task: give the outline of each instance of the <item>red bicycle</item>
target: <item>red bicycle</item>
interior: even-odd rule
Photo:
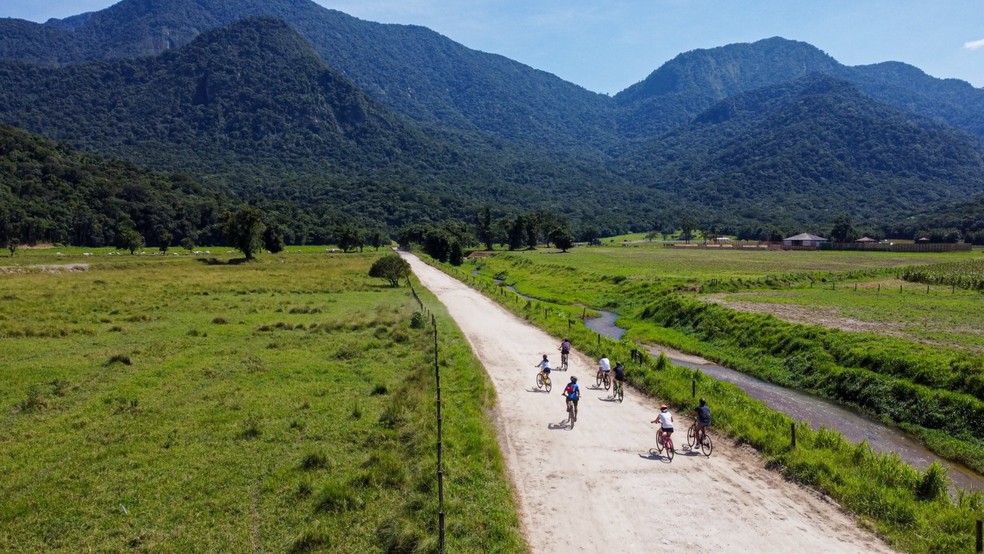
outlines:
[[[662,427],[659,427],[657,434],[657,452],[662,456],[664,449],[669,460],[672,461],[675,453],[673,442],[670,434],[664,433]]]

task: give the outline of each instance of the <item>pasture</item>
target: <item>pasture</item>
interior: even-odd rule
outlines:
[[[261,256],[257,263],[229,264],[234,254],[151,256],[110,255],[107,251],[18,251],[14,257],[0,258],[0,422],[0,552],[142,551],[167,552],[323,551],[356,552],[388,550],[435,552],[438,544],[433,377],[434,338],[430,324],[414,325],[417,306],[405,287],[392,288],[366,274],[377,254],[326,254],[323,248],[290,249],[290,253]],[[490,384],[463,340],[432,298],[424,297],[438,318],[445,411],[444,432],[449,550],[524,551],[513,502],[487,411],[494,399]]]

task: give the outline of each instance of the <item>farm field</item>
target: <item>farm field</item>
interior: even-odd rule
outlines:
[[[819,325],[849,331],[857,331],[883,334],[950,348],[962,348],[984,352],[984,294],[940,285],[927,286],[894,279],[874,280],[854,283],[841,283],[839,287],[798,288],[787,290],[761,290],[737,293],[718,293],[701,297],[705,300],[715,302],[736,310],[770,314],[789,322]]]
[[[233,264],[224,249],[214,257],[110,255],[108,251],[21,251],[0,261],[0,462],[0,552],[150,551],[157,552],[333,551],[437,550],[437,510],[433,386],[433,334],[430,325],[413,326],[417,305],[405,287],[393,288],[366,275],[377,254],[326,254],[322,247],[261,256],[257,263]],[[494,396],[484,372],[445,313],[437,313],[445,401],[456,413],[444,426],[449,551],[525,551],[514,505],[487,410]]]

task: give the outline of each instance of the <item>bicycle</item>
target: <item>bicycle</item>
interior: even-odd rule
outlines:
[[[663,432],[662,427],[660,427],[657,434],[657,452],[662,454],[665,449],[669,461],[672,461],[675,453],[671,435],[665,434]]]
[[[611,386],[611,378],[610,371],[605,372],[599,371],[596,380],[596,386],[601,387],[603,384],[605,390],[609,390]]]
[[[573,428],[576,421],[576,409],[575,405],[573,401],[567,398],[566,402],[567,406],[568,420],[568,424],[571,429]]]
[[[545,390],[548,394],[552,389],[551,379],[548,374],[543,374],[545,373],[541,372],[536,375],[536,385],[538,389],[545,388]]]
[[[567,352],[561,352],[561,364],[559,369],[563,371],[569,370],[568,369],[568,363],[569,353]]]
[[[614,382],[613,397],[615,399],[621,403],[624,398],[624,386],[622,382],[616,379]]]
[[[706,427],[701,429],[699,442],[697,439],[696,424],[696,418],[694,418],[694,422],[688,431],[687,440],[691,450],[695,450],[695,445],[699,444],[701,450],[704,455],[708,457],[710,456],[713,449],[712,440],[706,431]]]

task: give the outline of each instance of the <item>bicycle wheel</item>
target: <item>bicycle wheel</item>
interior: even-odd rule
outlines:
[[[572,429],[576,420],[574,413],[574,407],[572,402],[568,401],[567,403],[568,417],[568,423],[570,428]]]
[[[664,448],[664,438],[661,432],[658,432],[657,437],[657,452],[662,455]]]
[[[544,377],[542,373],[538,373],[536,376],[536,384],[537,388],[543,388],[544,384]]]
[[[609,390],[611,386],[612,382],[610,375],[607,372],[603,377],[603,382],[605,390]]]
[[[601,386],[603,379],[603,378],[600,372],[596,376],[596,386]]]
[[[708,457],[710,456],[713,449],[713,445],[710,437],[705,431],[702,435],[701,450],[704,455]]]
[[[566,371],[568,368],[568,357],[570,355],[566,353],[562,353],[562,357],[561,362],[562,369]]]
[[[616,396],[618,400],[621,404],[624,398],[624,385],[620,382],[616,382]]]
[[[672,440],[671,438],[667,438],[666,441],[667,442],[666,449],[666,454],[669,460],[672,461],[675,454],[675,451]]]
[[[687,435],[687,442],[689,446],[693,449],[696,443],[696,431],[695,424],[692,424],[689,429]]]
[[[544,386],[547,393],[549,393],[552,389],[552,380],[548,377],[546,377],[543,382],[544,382]]]

